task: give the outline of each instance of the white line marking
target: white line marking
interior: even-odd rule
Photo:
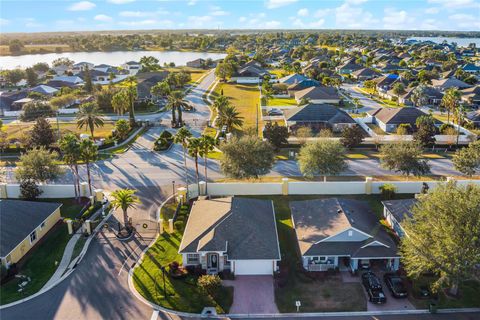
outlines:
[[[137,246],[129,255],[125,260],[121,267],[121,268],[118,273],[118,277],[120,275],[127,262],[137,250],[138,248],[139,250],[140,246]]]
[[[151,320],[157,320],[159,314],[159,310],[154,310],[150,319]]]

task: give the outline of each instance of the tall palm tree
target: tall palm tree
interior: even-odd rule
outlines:
[[[243,117],[241,117],[239,112],[237,112],[236,108],[233,106],[226,106],[225,108],[221,109],[218,115],[217,124],[220,128],[221,127],[225,125],[227,129],[227,132],[230,132],[233,127],[236,126],[241,127],[243,124]]]
[[[208,190],[208,186],[207,165],[207,158],[209,153],[214,150],[215,143],[215,139],[213,137],[206,135],[202,135],[200,138],[200,150],[199,155],[203,157],[204,159],[204,169],[205,183],[206,189],[205,191],[207,194]]]
[[[74,134],[70,133],[62,138],[59,142],[59,147],[63,157],[63,159],[67,165],[71,168],[74,178],[74,185],[76,198],[78,199],[81,195],[79,174],[78,169],[78,163],[80,159],[80,147],[78,138]]]
[[[130,76],[125,79],[124,84],[128,96],[129,108],[129,119],[130,125],[132,128],[136,126],[135,118],[134,103],[137,96],[138,95],[137,90],[137,80],[135,76]]]
[[[123,213],[124,223],[126,230],[130,230],[128,218],[128,212],[127,214],[128,209],[133,208],[140,203],[140,199],[134,194],[138,191],[137,190],[131,189],[120,189],[111,193],[112,198],[113,196],[112,204],[115,209],[121,208]]]
[[[197,138],[191,137],[188,142],[188,152],[190,156],[194,159],[195,163],[196,177],[197,187],[198,192],[200,192],[199,178],[198,161],[199,156],[201,149],[201,142],[200,138]]]
[[[443,107],[447,110],[447,122],[449,122],[450,118],[450,113],[455,111],[458,105],[458,103],[461,97],[461,93],[455,88],[451,88],[447,89],[443,97],[442,96],[442,101],[441,103]]]
[[[188,145],[188,141],[192,134],[186,127],[181,127],[177,132],[174,137],[174,143],[178,143],[182,145],[184,161],[185,179],[187,191],[187,200],[189,196],[188,185],[189,183],[187,166],[186,157],[186,152]]]
[[[214,101],[212,105],[213,109],[217,111],[218,112],[224,107],[230,104],[229,100],[226,96],[222,95],[219,95]]]
[[[412,102],[413,102],[415,107],[424,105],[425,104],[427,99],[428,99],[426,92],[426,86],[422,84],[419,85],[419,86],[414,89],[413,89],[411,97]]]
[[[86,164],[88,183],[90,195],[93,195],[92,191],[92,187],[90,169],[90,164],[98,159],[98,147],[94,142],[92,139],[83,139],[85,140],[81,140],[79,145],[80,151],[80,159]]]
[[[458,149],[459,138],[460,134],[460,127],[463,123],[465,118],[465,111],[463,106],[459,104],[458,104],[454,111],[454,118],[456,119],[457,123],[457,132],[456,145]]]
[[[188,102],[183,98],[185,97],[184,92],[176,90],[178,91],[173,91],[169,94],[168,98],[167,105],[166,104],[167,109],[172,110],[172,124],[177,124],[177,122],[175,116],[175,112],[177,109],[178,115],[178,124],[182,126],[182,113],[181,108],[189,106]]]
[[[127,112],[129,108],[128,93],[124,90],[120,90],[120,91],[113,95],[111,103],[113,108],[118,114],[122,115],[126,112]]]
[[[94,140],[94,131],[95,127],[101,127],[105,124],[100,114],[96,104],[92,102],[88,102],[80,106],[80,110],[77,114],[77,126],[81,129],[87,126],[90,131],[92,139]]]

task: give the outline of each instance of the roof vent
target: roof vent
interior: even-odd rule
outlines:
[[[343,213],[342,212],[342,209],[338,209],[337,212],[339,214]]]

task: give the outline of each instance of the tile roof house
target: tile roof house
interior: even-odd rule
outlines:
[[[381,75],[380,73],[370,68],[364,68],[353,72],[352,75],[354,78],[360,81],[363,81],[372,79],[377,77]]]
[[[480,73],[480,66],[478,66],[472,63],[467,63],[461,67],[463,71],[469,73],[476,74]]]
[[[317,132],[322,129],[327,128],[335,132],[340,132],[346,127],[351,127],[356,126],[355,120],[349,116],[346,112],[334,106],[327,104],[317,104],[309,103],[309,104],[284,111],[284,120],[289,131],[294,132],[299,128],[307,126],[311,128],[313,132]]]
[[[340,74],[349,74],[355,71],[359,70],[363,68],[362,66],[356,63],[354,58],[347,60],[346,62],[339,66],[334,69]]]
[[[480,85],[478,85],[473,87],[461,90],[460,91],[462,95],[461,99],[465,102],[472,105],[480,105]]]
[[[60,212],[61,203],[42,202],[1,199],[0,202],[0,255],[1,263],[7,266],[13,263],[16,263],[23,258],[32,247],[61,219]]]
[[[424,93],[426,98],[425,105],[435,105],[435,106],[440,104],[443,97],[443,93],[439,91],[439,90],[429,86],[425,88]],[[399,103],[405,104],[406,105],[411,106],[413,105],[412,96],[415,89],[416,88],[411,88],[406,90],[408,91],[403,95],[399,97]]]
[[[51,96],[58,92],[59,90],[53,87],[41,84],[30,89],[30,91],[39,93],[43,95]]]
[[[399,237],[403,237],[406,234],[401,224],[406,219],[412,217],[412,209],[418,200],[416,199],[401,199],[399,200],[393,200],[381,201],[384,207],[383,214],[385,218],[395,232]]]
[[[438,79],[433,79],[432,82],[432,86],[437,89],[443,92],[444,91],[450,88],[466,89],[472,86],[460,80],[453,77],[450,78],[437,80]]]
[[[158,72],[151,72],[139,73],[136,75],[137,79],[137,100],[142,101],[148,100],[153,98],[150,91],[153,86],[162,81],[165,80],[168,75],[169,71],[160,71]]]
[[[182,256],[184,266],[199,265],[211,275],[228,269],[236,275],[272,275],[278,268],[277,263],[281,259],[273,205],[272,201],[233,197],[206,200],[199,200],[194,203],[191,209],[180,246],[178,251]]]
[[[253,84],[260,83],[264,76],[269,75],[268,71],[260,67],[255,64],[248,64],[250,65],[245,65],[240,68],[230,79],[238,83],[249,84]]]
[[[396,131],[400,124],[409,124],[413,129],[416,125],[416,121],[418,117],[427,115],[426,113],[417,108],[411,107],[405,107],[403,108],[380,108],[372,110],[367,112],[367,115],[372,117],[373,123],[378,125],[383,131],[391,133]],[[443,124],[439,121],[437,119],[435,125],[439,125]]]
[[[288,94],[292,97],[294,97],[295,93],[296,92],[308,88],[316,86],[320,86],[320,82],[316,80],[311,79],[307,79],[292,84],[287,87]]]
[[[314,86],[316,87],[311,87],[298,91],[294,93],[295,100],[299,103],[301,100],[306,99],[311,103],[318,104],[324,103],[337,104],[340,102],[340,97],[336,88],[332,87],[322,86]]]
[[[288,75],[279,79],[278,80],[279,83],[284,83],[282,84],[290,85],[298,83],[305,80],[308,80],[308,78],[300,74],[295,73],[295,74]]]
[[[365,202],[349,199],[328,198],[322,199],[290,202],[290,207],[299,250],[301,254],[303,267],[309,271],[325,271],[332,269],[349,270],[353,272],[357,271],[359,267],[374,262],[382,263],[387,269],[395,271],[399,268],[399,256],[395,242],[381,225],[375,215]]]
[[[29,93],[25,90],[21,90],[23,91],[2,92],[0,94],[0,114],[2,114],[2,116],[5,111],[14,111],[14,105],[12,109],[12,107],[13,103],[18,100],[22,99],[27,98],[28,94]]]
[[[201,58],[196,59],[191,61],[188,61],[186,64],[187,67],[196,68],[203,68],[205,66],[206,60]]]

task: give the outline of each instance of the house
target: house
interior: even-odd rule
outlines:
[[[348,270],[355,272],[361,267],[373,264],[379,264],[386,269],[394,271],[398,270],[400,257],[397,250],[396,244],[379,222],[375,215],[365,202],[349,199],[328,198],[322,199],[290,202],[293,226],[302,260],[302,266],[308,271],[325,271],[332,269]]]
[[[425,87],[424,93],[425,95],[425,101],[424,105],[431,105],[436,106],[440,105],[441,101],[443,97],[443,93],[439,91],[439,90],[432,87]],[[409,88],[411,89],[407,89],[407,92],[399,97],[399,103],[404,104],[410,106],[414,104],[412,100],[412,96],[415,89],[416,88]]]
[[[355,63],[355,61],[353,58],[346,61],[346,62],[339,66],[335,68],[336,72],[340,74],[350,74],[355,71],[359,70],[363,68],[361,65]]]
[[[264,76],[269,75],[268,71],[262,68],[255,65],[246,65],[248,66],[244,66],[235,73],[231,78],[231,80],[237,83],[250,84],[257,84],[261,82]]]
[[[295,83],[292,84],[287,87],[287,89],[289,96],[294,97],[295,93],[304,89],[316,86],[320,86],[320,82],[319,82],[316,80],[310,79],[306,79],[308,80],[303,80],[299,82]]]
[[[112,66],[107,64],[98,64],[100,65],[95,65],[93,68],[93,70],[101,71],[106,73],[110,73],[112,70],[113,69],[117,69]]]
[[[51,81],[56,81],[60,82],[67,83],[72,86],[80,85],[84,83],[84,81],[78,76],[54,76]],[[49,85],[48,83],[47,85]],[[53,87],[55,87],[54,85]]]
[[[94,64],[87,62],[80,62],[73,65],[71,70],[73,74],[77,74],[81,72],[82,71],[86,70],[87,68],[91,70],[94,66]]]
[[[50,229],[61,219],[60,212],[61,203],[41,202],[1,199],[0,202],[0,258],[3,265],[8,266],[21,260],[38,241],[47,234]]]
[[[11,109],[14,102],[24,98],[27,98],[28,94],[29,93],[25,90],[21,90],[23,91],[2,92],[0,92],[0,114],[2,114],[3,115],[5,111],[15,111]]]
[[[11,105],[11,110],[13,111],[22,110],[24,105],[28,104],[29,103],[35,101],[32,99],[27,97],[14,101]]]
[[[236,275],[272,275],[278,268],[278,263],[281,259],[273,205],[272,201],[234,197],[227,197],[215,199],[195,201],[192,206],[179,249],[184,266],[199,266],[209,274],[214,274],[228,270]]]
[[[472,63],[468,63],[464,65],[460,68],[465,72],[473,74],[477,74],[480,73],[480,67]]]
[[[399,237],[403,237],[406,234],[402,226],[403,221],[408,218],[412,218],[412,209],[417,202],[417,199],[412,199],[405,199],[395,200],[381,201],[384,207],[383,214],[386,220],[395,232]]]
[[[153,72],[137,73],[137,100],[142,101],[148,100],[153,98],[151,94],[151,88],[159,82],[161,82],[165,80],[169,72],[167,71],[162,71],[158,72]]]
[[[310,103],[303,106],[287,110],[284,113],[284,120],[289,131],[295,133],[297,129],[306,126],[311,128],[313,132],[319,132],[320,130],[325,128],[330,129],[334,132],[340,132],[346,127],[351,127],[356,126],[356,122],[344,111],[334,106],[327,104],[314,104]]]
[[[283,84],[290,85],[294,84],[299,83],[305,80],[306,80],[310,79],[298,73],[295,73],[278,79],[278,82]]]
[[[461,90],[460,91],[462,95],[461,100],[468,104],[473,105],[480,105],[480,85],[478,85],[473,87]]]
[[[448,89],[453,88],[464,89],[469,88],[472,86],[460,80],[453,77],[450,78],[437,80],[438,79],[432,79],[432,86],[437,89],[443,92]]]
[[[402,108],[380,108],[369,111],[367,113],[368,116],[372,117],[372,122],[380,127],[384,131],[390,133],[394,133],[397,129],[400,124],[409,124],[413,128],[415,128],[417,118],[421,116],[426,116],[427,114],[417,108],[411,107],[406,107]],[[440,125],[442,124],[439,120],[435,120],[435,125]]]
[[[120,66],[125,70],[127,70],[130,75],[135,75],[140,71],[142,67],[140,63],[135,61],[129,61],[125,63]]]
[[[186,65],[187,67],[196,68],[203,68],[205,66],[206,60],[201,58],[199,58],[192,61],[187,62]]]
[[[43,95],[48,96],[52,96],[59,91],[59,90],[53,87],[47,86],[49,85],[42,85],[44,84],[33,87],[33,88],[30,89],[31,92],[36,92]]]
[[[311,103],[318,104],[327,103],[334,104],[338,104],[340,101],[340,97],[335,87],[319,86],[314,86],[316,87],[311,87],[298,91],[294,93],[295,100],[299,103],[301,101],[305,99]]]
[[[404,83],[404,82],[400,76],[396,74],[389,74],[387,75],[373,80],[376,82],[376,87],[378,92],[381,93],[385,93],[392,89],[394,84],[398,82],[400,82]]]
[[[466,121],[471,123],[476,128],[480,128],[480,110],[477,110],[469,112],[466,115]]]
[[[370,68],[364,68],[353,72],[352,75],[356,80],[363,81],[372,79],[377,77],[381,75],[380,73]]]

